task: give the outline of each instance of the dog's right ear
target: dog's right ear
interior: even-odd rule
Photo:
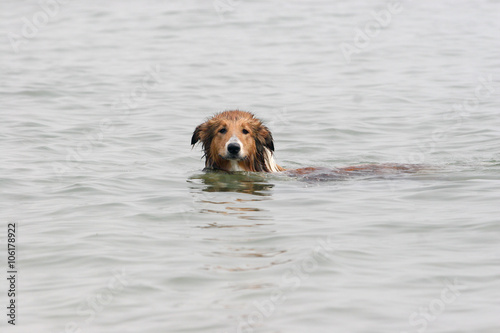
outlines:
[[[202,130],[202,126],[203,124],[199,125],[198,125],[194,131],[191,140],[191,145],[195,145],[200,139],[200,134]]]

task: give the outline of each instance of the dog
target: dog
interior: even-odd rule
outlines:
[[[294,176],[303,175],[315,175],[320,179],[363,173],[378,174],[396,171],[407,172],[417,171],[421,167],[414,165],[390,164],[371,164],[334,169],[309,167],[291,170],[287,170],[277,164],[274,155],[274,146],[273,137],[270,130],[257,118],[252,113],[238,110],[220,112],[196,127],[191,138],[191,146],[201,142],[205,160],[205,171],[216,170],[231,172],[243,171],[252,172],[286,172]]]
[[[230,172],[239,171],[262,172],[278,172],[286,170],[276,163],[274,156],[274,144],[272,135],[269,129],[257,118],[251,113],[237,110],[235,111],[227,111],[216,114],[212,118],[197,126],[192,135],[191,143],[193,146],[199,141],[201,141],[205,159],[205,170],[220,170]]]

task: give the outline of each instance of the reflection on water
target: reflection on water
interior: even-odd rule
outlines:
[[[236,225],[232,224],[219,224],[215,222],[214,223],[210,223],[204,226],[199,226],[199,228],[207,229],[214,228],[246,228],[265,225],[267,224],[258,224],[260,223],[252,224],[240,224]]]
[[[206,271],[207,270],[220,271],[237,272],[250,271],[255,271],[272,268],[273,267],[277,265],[280,265],[292,262],[291,258],[290,260],[280,261],[274,261],[268,264],[258,266],[258,265],[236,266],[232,267],[224,266],[205,266]]]
[[[200,213],[218,215],[218,220],[227,216],[232,223],[229,224],[218,221],[199,227],[206,228],[220,228],[241,227],[242,225],[234,223],[231,217],[237,217],[241,219],[252,220],[273,220],[266,210],[260,207],[253,207],[252,203],[255,203],[266,200],[271,200],[271,190],[275,184],[270,184],[265,174],[253,173],[244,173],[209,172],[192,176],[187,180],[192,184],[190,187],[193,196]],[[236,192],[231,196],[224,196],[224,200],[220,200],[220,192]],[[259,224],[246,225],[246,227],[253,226],[264,225],[261,223]]]
[[[195,180],[201,181],[202,184],[205,185],[202,191],[211,192],[236,192],[250,194],[260,196],[270,196],[271,194],[270,190],[274,185],[267,181],[266,175],[257,173],[238,172],[232,173],[213,171],[191,177],[188,181],[195,182]]]
[[[211,253],[214,255],[219,256],[246,257],[263,258],[270,257],[274,257],[281,254],[286,252],[286,250],[277,250],[273,248],[264,249],[248,248],[238,248],[228,248],[228,251],[215,251]]]
[[[263,234],[268,235],[275,233],[274,222],[274,217],[269,210],[263,207],[262,202],[272,200],[272,189],[275,185],[271,183],[269,175],[256,173],[244,173],[209,172],[192,176],[188,179],[192,196],[198,211],[210,220],[202,219],[195,228],[203,230],[204,240],[218,245],[215,249],[204,253],[208,260],[203,269],[212,271],[225,272],[240,272],[267,269],[290,261],[282,256],[288,251],[284,248],[278,248],[271,246],[261,246],[253,242],[260,240]],[[245,286],[236,285],[240,289],[245,289]],[[235,262],[233,258],[240,258]]]

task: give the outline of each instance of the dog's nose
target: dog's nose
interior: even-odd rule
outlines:
[[[237,143],[230,143],[227,147],[228,152],[233,155],[235,155],[239,153],[241,148],[240,149],[240,145]]]

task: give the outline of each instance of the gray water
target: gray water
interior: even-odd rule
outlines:
[[[255,1],[68,1],[64,3],[4,0],[0,4],[0,94],[1,98],[0,175],[2,226],[0,243],[6,246],[7,223],[16,222],[19,271],[16,330],[7,323],[7,279],[1,278],[1,332],[320,332],[500,332],[500,116],[500,3],[496,1]],[[236,108],[253,112],[272,129],[278,163],[287,168],[314,166],[331,168],[368,163],[408,163],[427,166],[416,174],[354,175],[345,179],[302,179],[282,175],[202,173],[201,147],[189,147],[193,128],[215,112]],[[7,271],[4,252],[1,271]]]

